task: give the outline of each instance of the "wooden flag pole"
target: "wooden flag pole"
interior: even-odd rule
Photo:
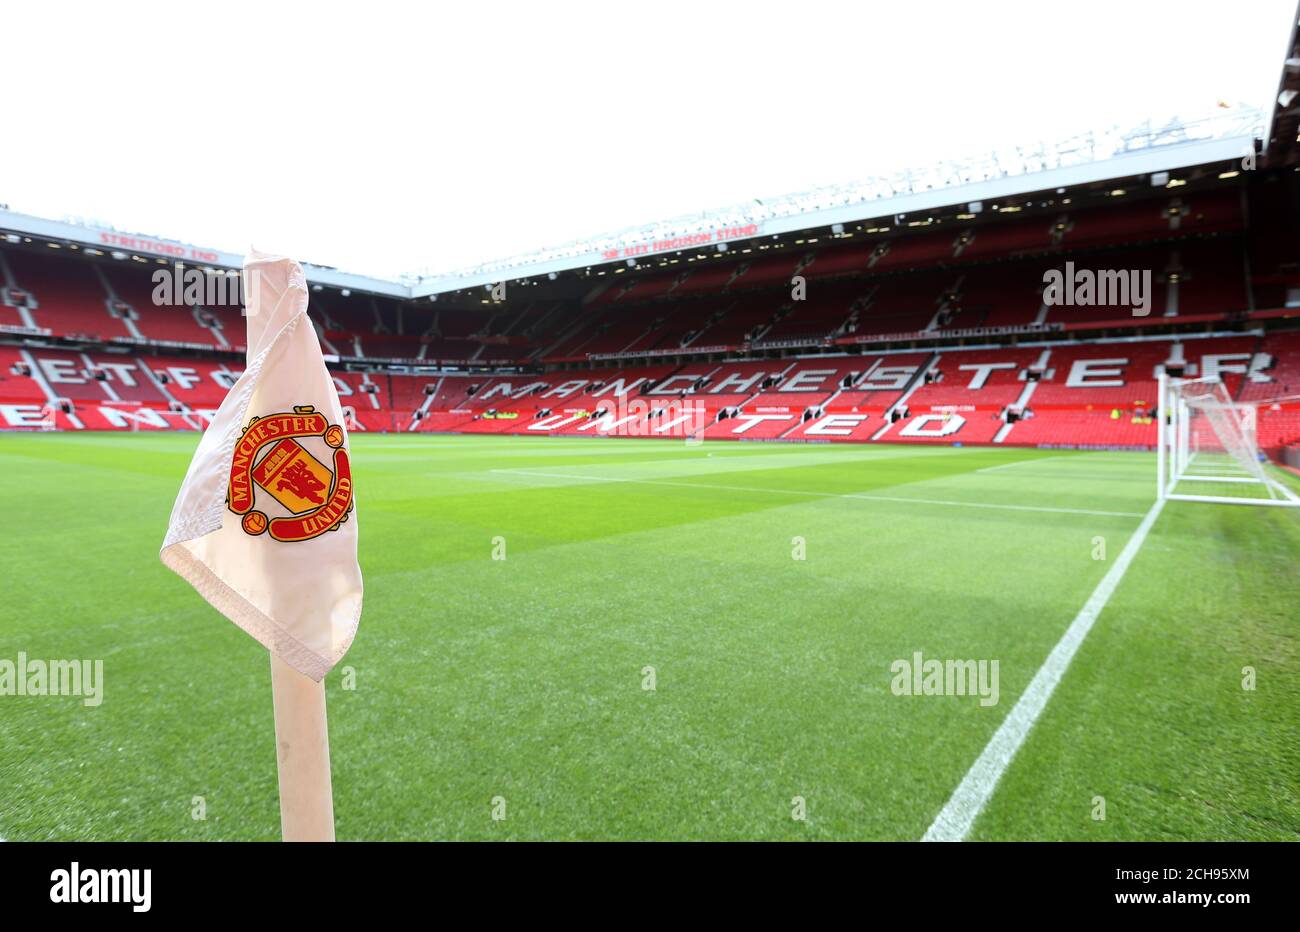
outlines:
[[[324,681],[318,682],[295,670],[272,652],[271,657],[273,702],[278,766],[282,835],[284,841],[334,841],[335,837]]]

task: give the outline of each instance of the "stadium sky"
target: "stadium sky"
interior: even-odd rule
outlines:
[[[410,3],[18,4],[5,12],[6,142],[0,149],[0,202],[25,213],[102,221],[124,230],[241,252],[250,244],[352,271],[389,276],[425,268],[450,269],[645,222],[981,152],[1009,143],[1062,140],[1083,130],[1211,111],[1219,100],[1267,107],[1275,90],[1294,0],[1093,2],[723,3],[410,4]]]

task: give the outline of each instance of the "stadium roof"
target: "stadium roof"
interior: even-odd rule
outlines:
[[[237,269],[242,268],[244,256],[176,240],[119,231],[107,226],[70,219],[52,220],[0,209],[0,239],[16,243],[27,239],[44,241],[49,244],[77,249],[92,255],[108,255],[123,261],[156,262],[164,264],[181,263],[191,267]],[[327,286],[401,298],[411,297],[409,285],[379,278],[342,272],[326,267],[303,263],[308,281],[315,285]]]
[[[1272,164],[1289,165],[1300,162],[1300,6],[1292,19],[1292,27],[1288,37],[1283,59],[1283,65],[1265,136],[1265,148]]]
[[[1045,190],[1060,189],[1245,158],[1253,154],[1266,122],[1262,110],[1246,107],[1227,107],[1205,116],[1083,134],[1057,144],[1014,147],[977,158],[950,161],[849,184],[838,185],[650,224],[441,275],[426,275],[413,280],[412,296],[420,297],[487,285],[503,280],[543,276],[615,262],[635,265],[639,258],[703,247],[725,250],[729,242],[907,215],[956,205],[989,201]]]
[[[972,159],[955,160],[887,175],[653,223],[444,274],[411,276],[395,281],[303,263],[311,285],[405,299],[422,298],[490,286],[498,282],[555,278],[564,273],[584,273],[601,266],[629,269],[642,261],[686,251],[722,251],[751,239],[874,221],[900,227],[907,216],[962,205],[977,205],[1041,191],[1058,190],[1239,160],[1254,153],[1265,134],[1266,114],[1256,108],[1225,106],[1208,115],[1083,134],[1057,144],[1012,147]],[[181,262],[194,267],[238,269],[243,256],[169,239],[121,232],[106,226],[71,219],[51,220],[0,209],[0,235],[15,243],[29,239],[138,262]],[[1295,160],[1296,107],[1289,108],[1291,85],[1300,86],[1300,64],[1293,30],[1278,108],[1266,119],[1277,160]]]

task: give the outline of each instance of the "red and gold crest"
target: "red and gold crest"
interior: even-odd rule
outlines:
[[[252,418],[236,444],[232,458],[227,500],[231,512],[242,516],[241,526],[250,536],[268,532],[272,539],[285,542],[306,541],[338,528],[347,518],[353,506],[353,486],[343,427],[331,424],[311,406],[295,406],[293,411]],[[258,489],[273,498],[288,514],[274,517],[254,508]],[[333,455],[318,450],[330,463],[322,462],[304,443],[313,444],[320,440]]]

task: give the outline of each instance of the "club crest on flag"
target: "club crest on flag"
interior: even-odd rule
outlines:
[[[331,423],[311,405],[295,406],[292,411],[252,417],[233,450],[227,500],[228,510],[242,517],[241,528],[253,537],[268,532],[272,539],[283,542],[306,541],[338,528],[353,508],[353,486],[343,427]],[[259,495],[263,494],[283,508],[288,514],[272,517],[266,512],[267,502],[257,508]],[[321,461],[309,447],[314,447],[330,464]]]

